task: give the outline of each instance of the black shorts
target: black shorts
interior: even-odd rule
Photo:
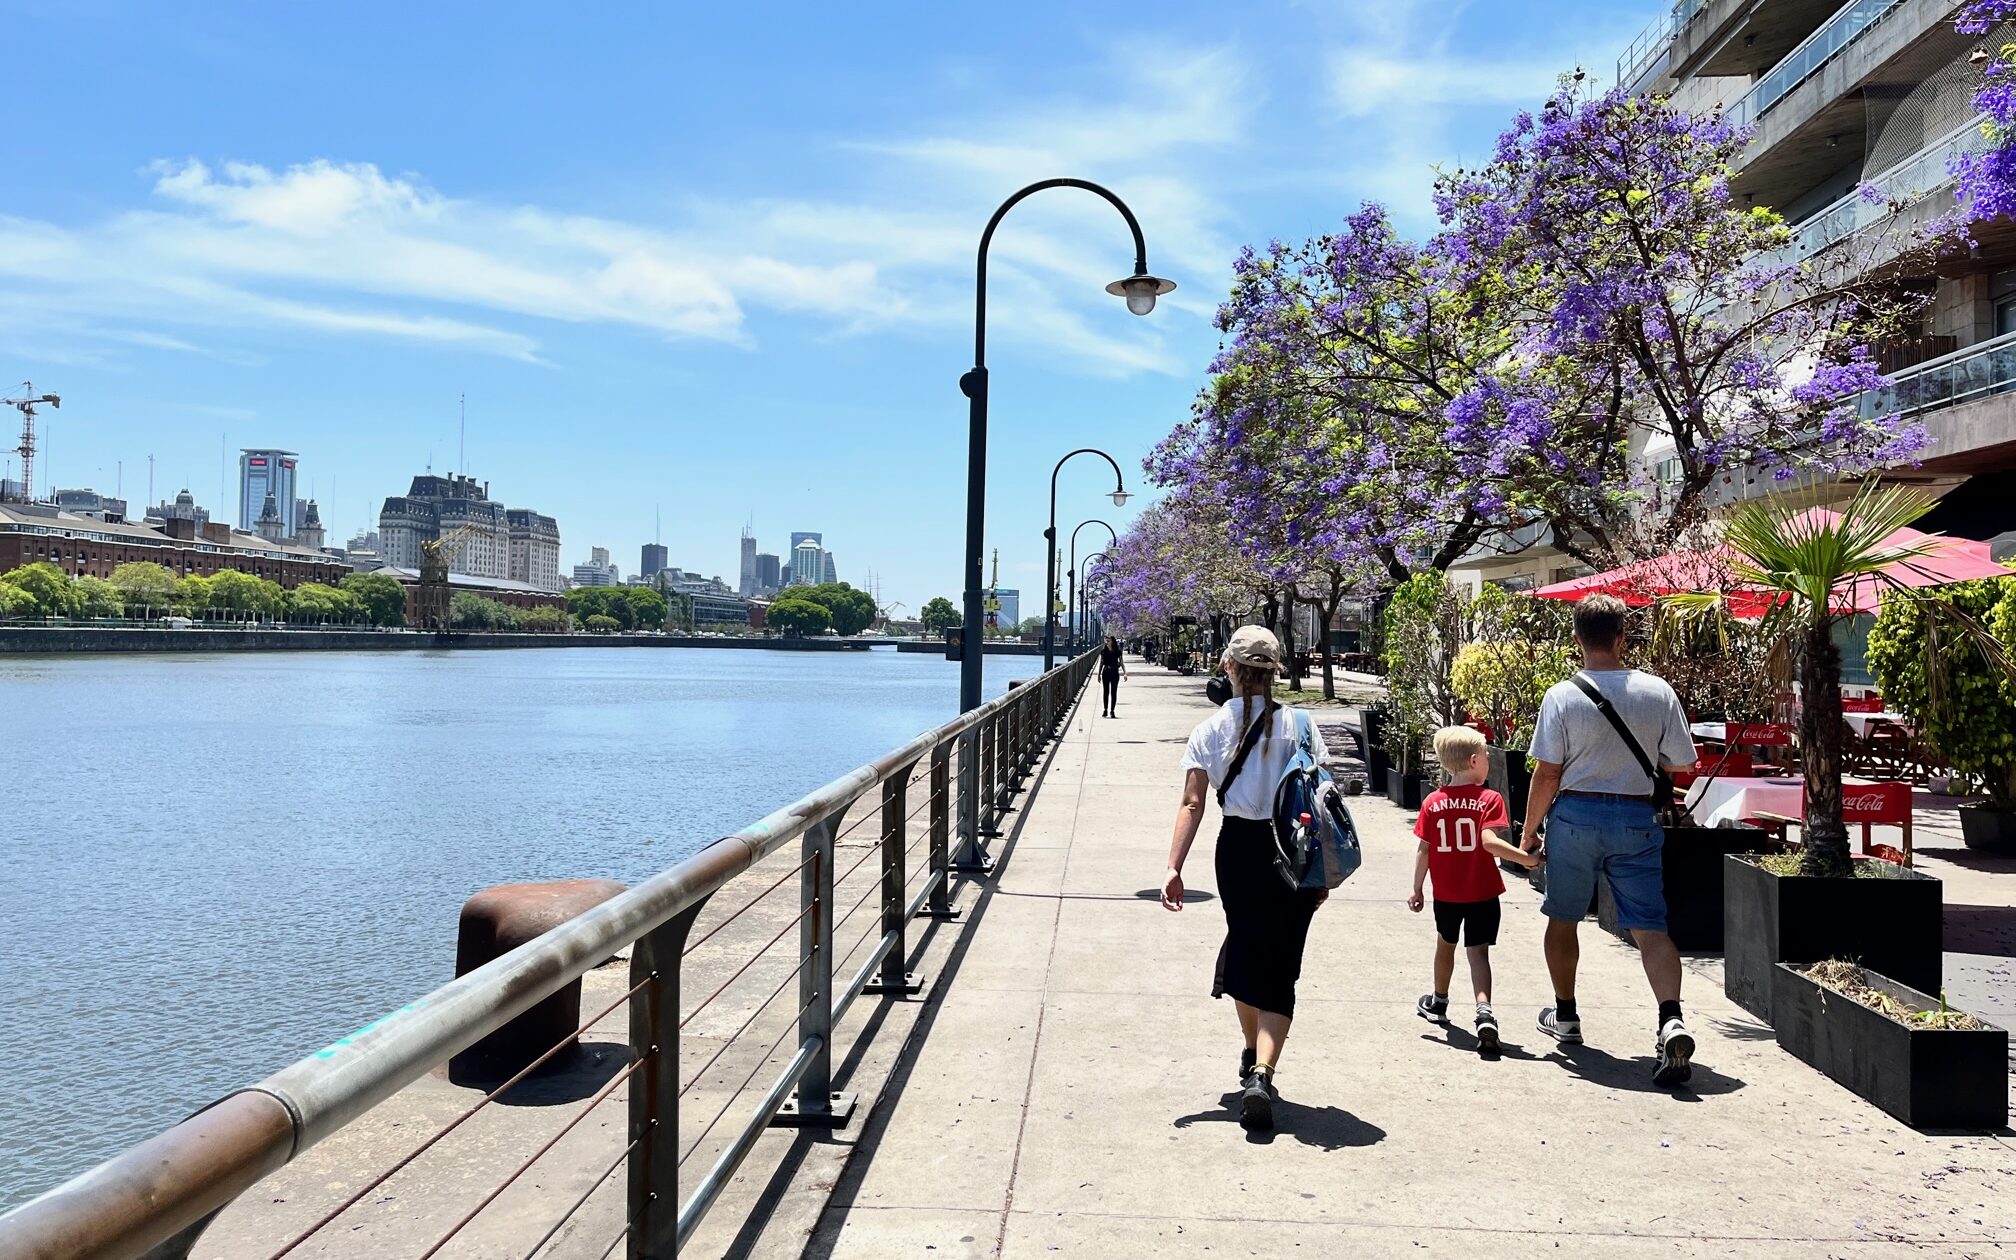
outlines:
[[[1501,918],[1500,898],[1492,898],[1484,901],[1466,902],[1451,902],[1436,900],[1433,905],[1436,927],[1441,938],[1451,944],[1459,944],[1459,927],[1462,935],[1461,943],[1468,947],[1487,946],[1496,944]]]

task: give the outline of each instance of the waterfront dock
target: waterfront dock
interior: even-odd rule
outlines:
[[[853,1122],[837,1131],[772,1130],[762,1138],[683,1254],[875,1258],[1310,1254],[1510,1256],[1982,1256],[2016,1245],[2016,1144],[2007,1136],[1945,1136],[1909,1130],[1775,1047],[1768,1029],[1722,997],[1719,958],[1690,958],[1685,1003],[1701,1042],[1695,1081],[1675,1093],[1651,1086],[1652,1009],[1633,950],[1585,925],[1581,1000],[1589,1045],[1564,1050],[1529,1029],[1547,996],[1536,895],[1513,879],[1495,964],[1505,1052],[1485,1061],[1465,1027],[1438,1029],[1412,1013],[1426,980],[1433,926],[1405,909],[1413,846],[1407,814],[1379,799],[1355,799],[1367,864],[1316,917],[1302,983],[1301,1010],[1282,1065],[1278,1133],[1246,1135],[1230,1113],[1238,1045],[1230,1006],[1207,995],[1221,928],[1206,833],[1185,872],[1195,901],[1178,916],[1157,905],[1183,736],[1208,711],[1200,682],[1143,668],[1124,687],[1117,721],[1079,705],[1005,822],[992,877],[960,887],[963,919],[919,927],[909,965],[931,984],[919,999],[860,999],[837,1028],[835,1087],[859,1095]],[[620,1010],[577,1067],[486,1113],[292,1254],[321,1257],[419,1254],[562,1126],[627,1061]],[[201,1257],[265,1256],[477,1097],[435,1074],[317,1147],[229,1208],[192,1254]],[[442,1255],[518,1256],[621,1155],[624,1086],[479,1216]],[[712,1119],[742,1114],[780,1058],[762,1024],[734,1038],[752,1003],[709,1006],[687,1030],[680,1057],[694,1064],[727,1047],[679,1113],[698,1170],[724,1138]],[[1998,1018],[2016,995],[2006,937],[1973,939],[1982,954],[1947,959],[1956,999]],[[624,1224],[620,1168],[540,1255],[595,1257]],[[1989,874],[1944,860],[1928,835],[1924,866],[1949,880],[1947,900],[1980,912],[2008,900]],[[713,977],[790,923],[782,899],[728,924]],[[589,973],[583,1012],[621,1000],[628,972],[616,965]],[[767,993],[789,974],[787,958],[762,962],[730,992]],[[689,1006],[718,985],[697,953],[685,980]]]

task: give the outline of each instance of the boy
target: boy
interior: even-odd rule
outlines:
[[[1483,785],[1489,770],[1484,736],[1469,727],[1451,726],[1437,732],[1432,743],[1449,781],[1424,801],[1415,828],[1419,843],[1409,910],[1419,912],[1424,906],[1424,882],[1432,878],[1438,940],[1434,960],[1434,992],[1420,998],[1416,1010],[1426,1019],[1447,1025],[1450,987],[1460,932],[1467,954],[1476,1003],[1475,1026],[1480,1052],[1495,1052],[1499,1046],[1499,1028],[1492,1011],[1489,948],[1496,940],[1505,885],[1494,858],[1511,860],[1530,869],[1541,859],[1512,846],[1503,836],[1510,829],[1506,803],[1499,794]]]

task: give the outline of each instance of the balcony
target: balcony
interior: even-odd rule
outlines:
[[[1668,54],[1673,44],[1693,19],[1709,6],[1712,0],[1679,0],[1671,9],[1653,21],[1627,48],[1618,61],[1618,83],[1635,93],[1661,57]]]
[[[1991,143],[1983,128],[1986,116],[1980,116],[1866,182],[1880,195],[1872,200],[1856,190],[1794,226],[1792,243],[1767,257],[1773,265],[1801,261],[1891,216],[1897,208],[1913,204],[1952,186],[1951,164],[1960,155],[1984,152]]]
[[[1896,413],[1913,418],[2016,389],[2016,333],[2009,333],[1926,361],[1892,375],[1891,385],[1856,396],[1857,412],[1865,419]]]
[[[1725,119],[1736,126],[1748,126],[1760,118],[1902,4],[1905,0],[1850,0],[1835,15],[1782,59],[1724,113]]]

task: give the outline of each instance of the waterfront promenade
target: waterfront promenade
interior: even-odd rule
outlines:
[[[1513,880],[1496,964],[1504,1055],[1480,1060],[1468,1031],[1432,1028],[1411,1011],[1425,984],[1433,927],[1404,908],[1413,851],[1408,816],[1381,800],[1355,801],[1368,861],[1315,919],[1297,1023],[1282,1066],[1278,1133],[1249,1137],[1230,1118],[1237,1043],[1230,1006],[1208,997],[1209,969],[1223,930],[1205,839],[1185,872],[1196,902],[1175,916],[1156,905],[1184,735],[1207,709],[1200,683],[1144,667],[1124,686],[1118,721],[1081,704],[1007,827],[994,880],[964,888],[965,920],[930,930],[915,947],[915,965],[935,982],[924,1001],[858,1003],[842,1026],[843,1087],[862,1097],[855,1124],[836,1134],[766,1136],[687,1253],[875,1258],[1349,1254],[1355,1256],[1982,1256],[2016,1250],[2016,1139],[1918,1134],[1778,1050],[1766,1029],[1721,996],[1719,959],[1690,959],[1686,1005],[1702,1045],[1692,1087],[1671,1093],[1651,1086],[1652,1010],[1634,952],[1585,925],[1581,1000],[1590,1045],[1564,1051],[1528,1028],[1546,996],[1536,896]],[[421,1083],[275,1177],[224,1214],[196,1256],[262,1256],[375,1165],[468,1100],[439,1077]],[[555,1128],[567,1107],[511,1106],[442,1166],[386,1189],[296,1256],[414,1255]],[[621,1107],[578,1130],[444,1255],[522,1255],[554,1212],[585,1190],[620,1149]],[[594,1256],[620,1224],[621,1191],[599,1194],[546,1254]],[[2004,882],[1933,860],[1953,902],[1986,903]],[[1980,959],[1977,1003],[2007,989],[2007,956]],[[591,973],[584,1010],[622,992],[620,967]],[[727,1093],[683,1112],[681,1129],[698,1129]],[[546,1101],[582,1097],[593,1085],[558,1081]],[[591,1055],[605,1080],[620,1026]],[[760,939],[782,918],[737,926]]]

